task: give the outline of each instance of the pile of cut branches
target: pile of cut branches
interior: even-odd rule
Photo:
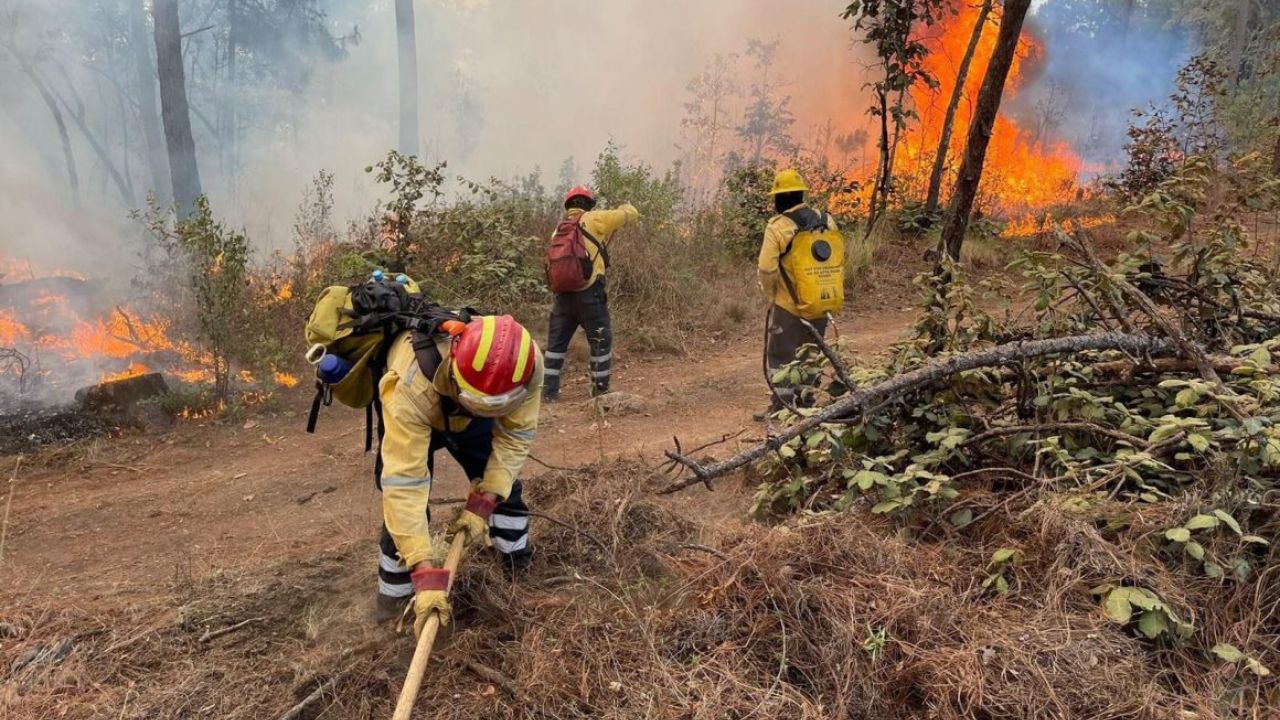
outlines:
[[[1059,252],[1023,254],[1008,267],[1023,280],[992,279],[970,286],[957,267],[919,280],[925,308],[911,338],[896,345],[883,367],[855,367],[820,339],[770,380],[812,383],[816,406],[782,411],[782,427],[762,444],[715,463],[667,453],[687,474],[666,490],[684,489],[750,466],[763,473],[754,510],[761,518],[783,518],[798,512],[863,510],[885,517],[911,541],[959,543],[993,548],[983,585],[993,596],[1016,592],[1027,565],[1047,567],[1053,558],[1031,556],[1030,538],[1009,538],[1006,530],[1052,508],[1097,534],[1087,552],[1110,554],[1111,563],[1087,557],[1064,558],[1075,586],[1062,587],[1138,637],[1168,647],[1195,648],[1261,681],[1247,692],[1257,702],[1265,686],[1276,692],[1266,665],[1280,662],[1280,630],[1272,618],[1280,599],[1220,606],[1232,598],[1268,595],[1277,569],[1273,542],[1280,527],[1280,295],[1276,268],[1251,244],[1242,219],[1250,211],[1280,208],[1280,181],[1269,176],[1258,157],[1244,157],[1223,168],[1196,158],[1126,212],[1142,228],[1129,236],[1134,251],[1104,263],[1087,233],[1058,233]]]

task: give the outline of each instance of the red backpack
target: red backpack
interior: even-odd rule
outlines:
[[[546,258],[546,270],[551,291],[556,294],[580,291],[584,289],[591,277],[593,269],[593,259],[588,252],[586,244],[588,242],[595,246],[597,254],[604,257],[606,267],[608,263],[607,250],[585,228],[580,221],[580,216],[565,217],[558,225],[548,248]]]

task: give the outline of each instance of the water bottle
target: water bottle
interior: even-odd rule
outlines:
[[[329,384],[335,384],[341,381],[351,369],[351,363],[338,356],[330,354],[326,354],[320,360],[317,365],[317,369],[318,375],[322,382]]]

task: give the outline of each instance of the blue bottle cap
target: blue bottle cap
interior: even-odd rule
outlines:
[[[407,285],[409,281],[408,276],[402,273],[397,275],[396,282],[402,285]]]
[[[381,269],[375,269],[372,275],[374,282],[380,282],[383,280],[384,274]]]

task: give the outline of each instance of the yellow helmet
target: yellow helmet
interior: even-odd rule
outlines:
[[[780,171],[776,174],[769,194],[774,195],[791,192],[803,192],[809,190],[803,179],[797,171],[793,169],[785,169]]]

